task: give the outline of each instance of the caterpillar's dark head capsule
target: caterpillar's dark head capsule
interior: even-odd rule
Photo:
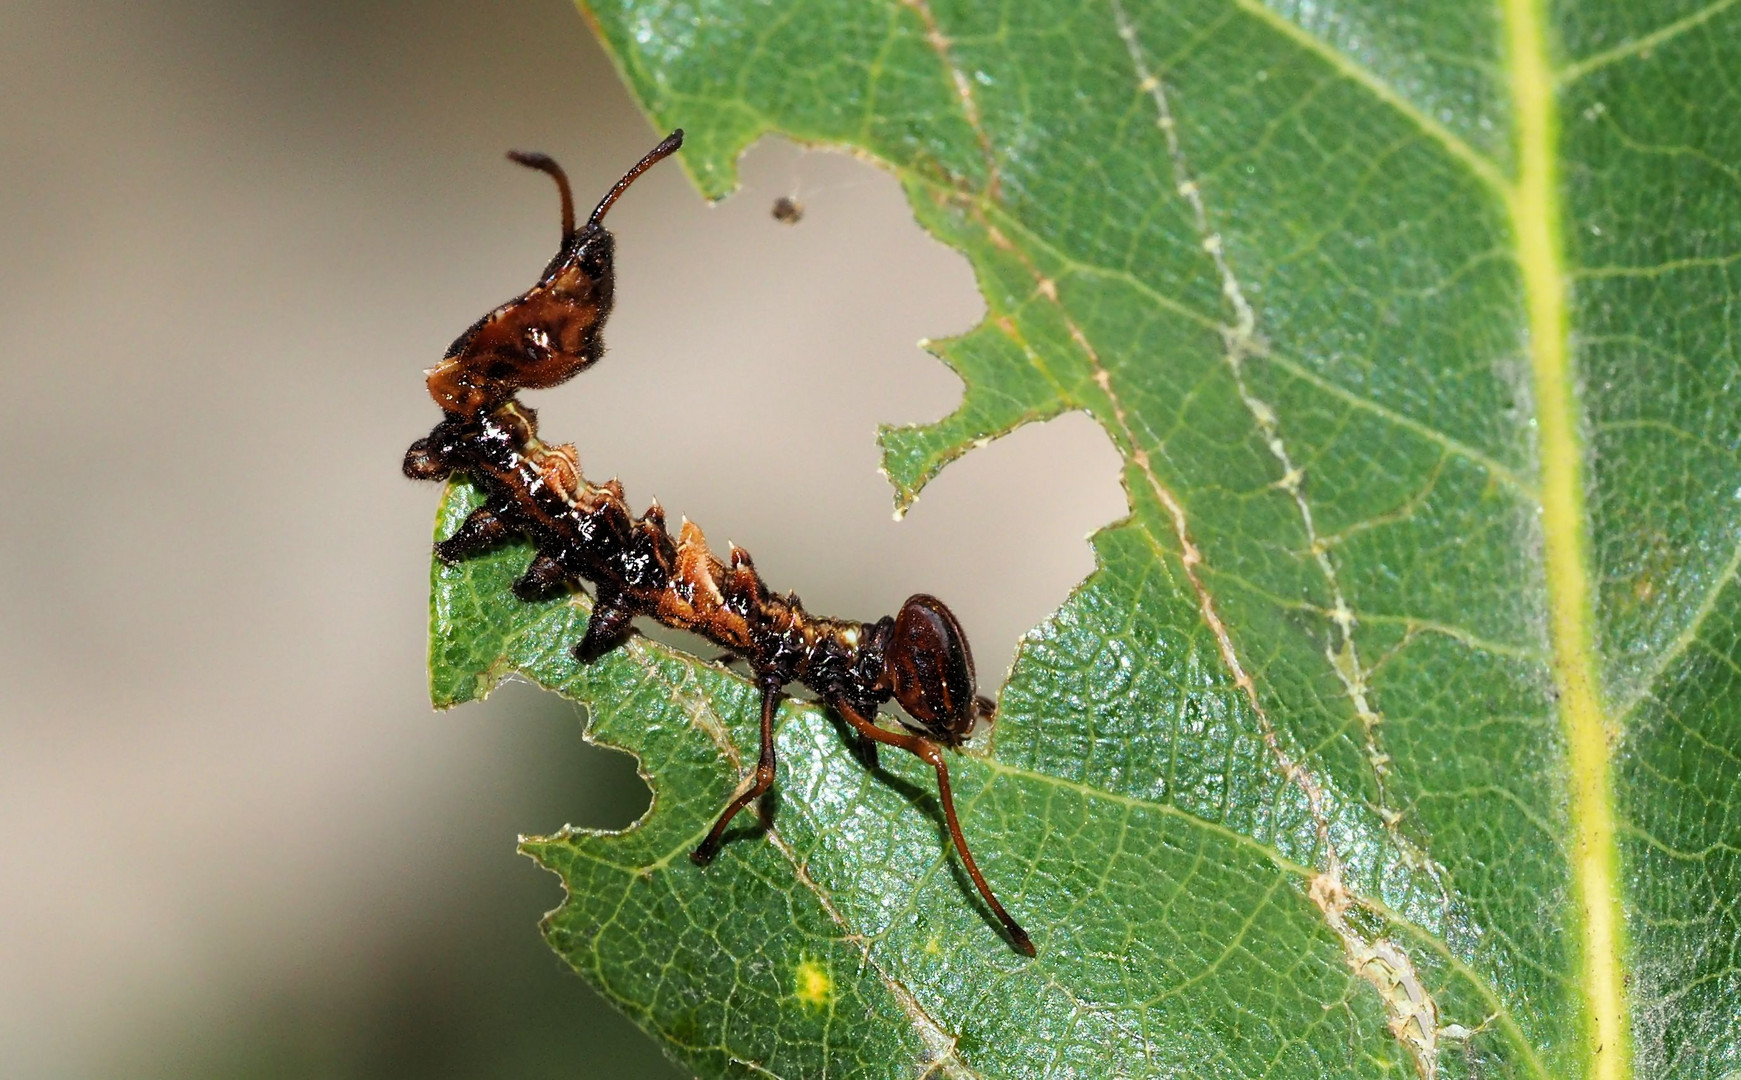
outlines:
[[[470,419],[503,403],[519,389],[540,389],[558,385],[597,361],[603,352],[602,327],[610,312],[614,296],[614,240],[602,221],[611,206],[637,177],[681,146],[683,133],[679,129],[660,142],[613,186],[583,225],[577,227],[572,192],[566,174],[556,162],[544,154],[510,152],[509,159],[552,176],[561,194],[563,231],[561,245],[534,287],[476,322],[452,344],[443,359],[428,375],[429,393],[447,414]]]
[[[918,593],[907,600],[896,617],[884,650],[885,678],[888,690],[926,734],[950,745],[958,745],[972,734],[979,721],[990,719],[989,701],[977,697],[974,665],[964,632],[950,610],[938,598]]]

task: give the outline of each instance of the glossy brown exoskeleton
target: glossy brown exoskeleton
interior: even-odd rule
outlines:
[[[636,615],[701,634],[746,661],[761,692],[760,755],[753,774],[691,856],[700,865],[712,860],[734,815],[771,787],[775,772],[773,720],[784,687],[795,681],[813,690],[870,746],[884,743],[913,753],[934,769],[947,826],[969,876],[1018,949],[1031,957],[1035,946],[986,885],[959,827],[943,747],[957,747],[994,712],[991,701],[978,696],[970,648],[956,619],[942,602],[924,593],[909,598],[896,615],[870,623],[813,616],[793,594],[774,594],[757,574],[747,553],[733,546],[724,561],[711,552],[699,528],[686,520],[673,540],[657,502],[638,518],[630,512],[617,481],[598,486],[584,479],[573,446],[544,444],[538,437],[535,414],[514,398],[518,389],[554,387],[595,362],[602,353],[601,329],[613,301],[613,239],[602,223],[607,210],[636,177],[681,146],[680,130],[656,146],[611,189],[582,227],[576,228],[571,190],[562,169],[544,155],[511,153],[512,160],[550,174],[562,192],[563,244],[533,288],[483,317],[456,340],[428,378],[428,390],[445,415],[428,436],[410,446],[402,467],[410,478],[436,480],[463,472],[484,495],[484,503],[435,551],[444,561],[459,561],[519,535],[530,539],[537,553],[514,589],[526,601],[553,596],[585,580],[596,588],[594,609],[574,655],[588,663],[625,641]],[[877,725],[878,709],[892,699],[904,708],[898,732]]]

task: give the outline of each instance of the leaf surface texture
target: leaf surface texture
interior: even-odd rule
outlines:
[[[781,713],[778,815],[702,872],[686,859],[755,754],[755,694],[739,677],[642,640],[586,669],[567,658],[586,620],[584,599],[527,606],[507,590],[528,555],[518,548],[434,572],[433,688],[440,705],[476,698],[511,670],[589,705],[592,738],[636,753],[656,795],[647,818],[622,836],[571,832],[524,843],[570,892],[545,929],[554,948],[698,1073],[721,1076],[1726,1076],[1741,1068],[1741,413],[1741,267],[1741,5],[1096,0],[1081,3],[588,1],[587,13],[655,122],[690,132],[682,160],[708,196],[728,193],[739,153],[766,132],[867,153],[898,174],[923,225],[970,258],[990,309],[981,327],[934,347],[966,384],[960,409],[932,425],[884,430],[885,464],[902,505],[953,458],[1022,424],[1081,409],[1100,421],[1122,454],[1131,516],[1095,537],[1100,568],[1022,644],[989,751],[952,758],[963,825],[988,878],[1040,947],[1033,962],[1007,948],[948,848],[926,768],[889,751],[867,772],[826,713],[790,702]],[[476,496],[461,485],[445,500],[438,531],[448,534]]]

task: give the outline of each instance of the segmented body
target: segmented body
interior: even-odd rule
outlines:
[[[537,436],[535,413],[513,400],[475,421],[450,420],[431,433],[428,447],[454,470],[466,472],[486,497],[483,506],[449,544],[441,554],[455,560],[503,537],[490,521],[531,539],[538,551],[518,590],[527,597],[547,596],[583,579],[594,583],[597,593],[593,623],[602,628],[585,651],[595,657],[615,644],[633,616],[648,616],[669,627],[691,631],[744,658],[759,677],[782,684],[799,681],[825,698],[841,696],[872,710],[891,695],[871,688],[882,680],[882,647],[893,621],[887,617],[874,624],[823,617],[807,612],[795,595],[773,592],[758,574],[748,553],[733,545],[726,560],[711,552],[700,527],[685,519],[675,540],[657,503],[639,517],[633,515],[616,480],[599,486],[584,478],[573,446],[544,444]]]

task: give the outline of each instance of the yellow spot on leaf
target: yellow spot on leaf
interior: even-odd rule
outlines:
[[[801,961],[796,970],[795,996],[807,1006],[818,1008],[828,1005],[832,1000],[834,987],[832,978],[824,966],[812,959],[806,958]]]

